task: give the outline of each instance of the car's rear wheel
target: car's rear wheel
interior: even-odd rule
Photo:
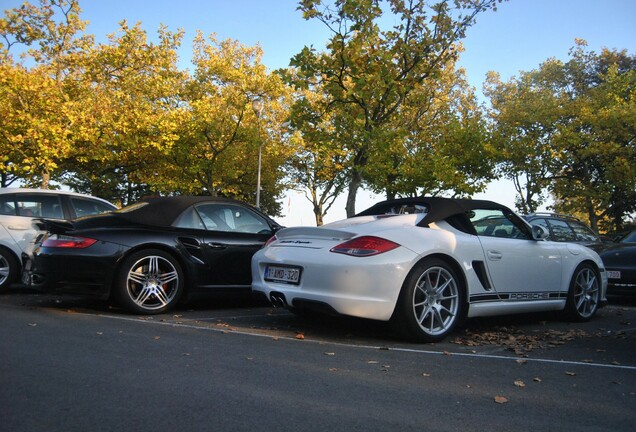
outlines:
[[[128,257],[123,263],[116,279],[115,292],[123,307],[135,313],[150,314],[162,313],[172,308],[179,300],[183,292],[184,281],[182,269],[178,262],[169,254],[160,250],[149,249],[140,251]]]
[[[570,284],[565,310],[567,317],[571,320],[581,322],[587,321],[591,319],[598,309],[600,298],[600,280],[596,271],[592,265],[583,262],[575,271]]]
[[[403,285],[391,322],[395,329],[403,336],[411,340],[419,342],[436,342],[445,338],[463,318],[464,310],[464,293],[461,283],[454,270],[443,260],[432,258],[420,262],[410,273]]]
[[[19,269],[18,262],[10,251],[0,248],[0,292],[6,291],[12,283],[16,280]]]

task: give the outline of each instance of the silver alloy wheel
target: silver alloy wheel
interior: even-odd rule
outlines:
[[[0,286],[4,285],[9,277],[11,272],[10,264],[3,254],[0,254]]]
[[[573,289],[574,305],[581,318],[586,319],[590,318],[595,312],[598,306],[600,292],[599,285],[599,281],[594,270],[588,267],[582,267],[575,277],[574,285]]]
[[[177,270],[171,262],[164,257],[153,255],[142,257],[131,266],[127,276],[127,292],[129,297],[139,307],[149,311],[162,309],[168,305],[178,293],[179,282],[179,275]]]
[[[419,278],[413,292],[413,311],[418,324],[425,333],[432,336],[439,336],[448,332],[457,319],[460,306],[459,287],[454,277],[447,269],[437,266],[428,268]]]

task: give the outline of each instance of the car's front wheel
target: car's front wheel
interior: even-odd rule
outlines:
[[[5,249],[0,248],[0,292],[6,291],[10,286],[17,278],[19,267],[18,263],[12,253]]]
[[[403,285],[391,322],[396,331],[408,339],[419,342],[436,342],[445,338],[463,318],[464,310],[464,292],[460,281],[454,271],[445,261],[435,258],[422,261],[412,270]]]
[[[164,251],[151,249],[140,251],[129,256],[123,263],[116,279],[115,293],[124,308],[136,313],[147,314],[155,314],[164,312],[172,308],[179,300],[182,294],[184,285],[183,274],[181,267],[174,257]]]
[[[600,291],[601,282],[595,269],[591,264],[583,263],[577,267],[570,284],[565,310],[567,317],[571,320],[581,322],[587,321],[591,319],[597,311],[599,305],[601,290]]]

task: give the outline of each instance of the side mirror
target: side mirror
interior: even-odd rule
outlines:
[[[539,225],[534,225],[533,223],[532,228],[532,233],[533,239],[538,241],[547,239],[549,236],[549,232],[543,227]]]

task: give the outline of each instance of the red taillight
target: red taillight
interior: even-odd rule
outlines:
[[[265,247],[269,245],[278,239],[277,238],[275,235],[273,236],[267,240],[263,247]]]
[[[362,236],[345,242],[333,247],[330,251],[335,253],[339,253],[357,257],[364,257],[376,255],[392,250],[400,246],[400,245],[391,241],[377,237],[371,236]]]
[[[42,247],[55,248],[60,248],[81,249],[86,248],[97,242],[97,240],[88,238],[77,237],[73,237],[67,236],[69,237],[48,238],[42,243]]]

